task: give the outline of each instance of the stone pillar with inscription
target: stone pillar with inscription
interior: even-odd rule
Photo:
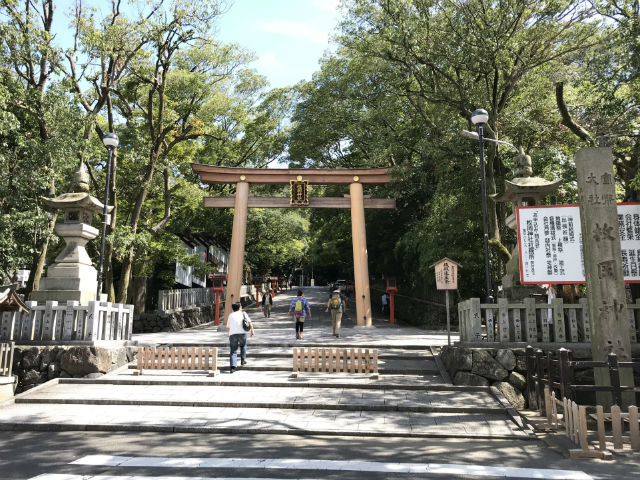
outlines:
[[[583,148],[576,153],[576,162],[584,257],[584,262],[592,339],[591,344],[593,361],[606,361],[608,353],[615,353],[620,361],[626,362],[631,361],[630,330],[627,313],[620,241],[611,148]],[[595,370],[595,385],[609,385],[609,376],[607,368],[599,368]],[[633,376],[630,369],[622,369],[620,373],[621,385],[633,386]],[[610,405],[612,400],[610,393],[601,393],[597,398],[599,404]],[[633,394],[622,398],[625,403],[633,400]]]

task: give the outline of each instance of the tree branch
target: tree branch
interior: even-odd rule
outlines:
[[[575,122],[571,116],[564,100],[563,89],[563,82],[557,82],[555,88],[556,92],[556,102],[562,118],[562,124],[568,128],[577,136],[585,141],[592,142],[593,140],[592,136],[582,127]]]

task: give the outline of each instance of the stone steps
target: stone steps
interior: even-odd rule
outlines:
[[[71,405],[49,404],[51,408],[43,409],[43,404],[33,403],[29,404],[16,404],[0,410],[0,430],[23,431],[131,431],[257,434],[330,435],[380,437],[405,437],[488,438],[505,438],[517,440],[532,440],[532,436],[520,428],[502,413],[463,413],[310,409],[202,407],[193,406],[101,405],[97,416],[96,404],[81,404]]]

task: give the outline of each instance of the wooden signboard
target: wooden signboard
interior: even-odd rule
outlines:
[[[459,264],[445,257],[432,266],[435,267],[436,283],[437,290],[457,290],[457,276]]]

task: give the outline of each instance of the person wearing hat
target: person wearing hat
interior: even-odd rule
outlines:
[[[341,292],[340,286],[336,285],[329,298],[325,312],[331,311],[333,334],[336,338],[340,337],[341,320],[346,306],[346,300],[344,296]]]

